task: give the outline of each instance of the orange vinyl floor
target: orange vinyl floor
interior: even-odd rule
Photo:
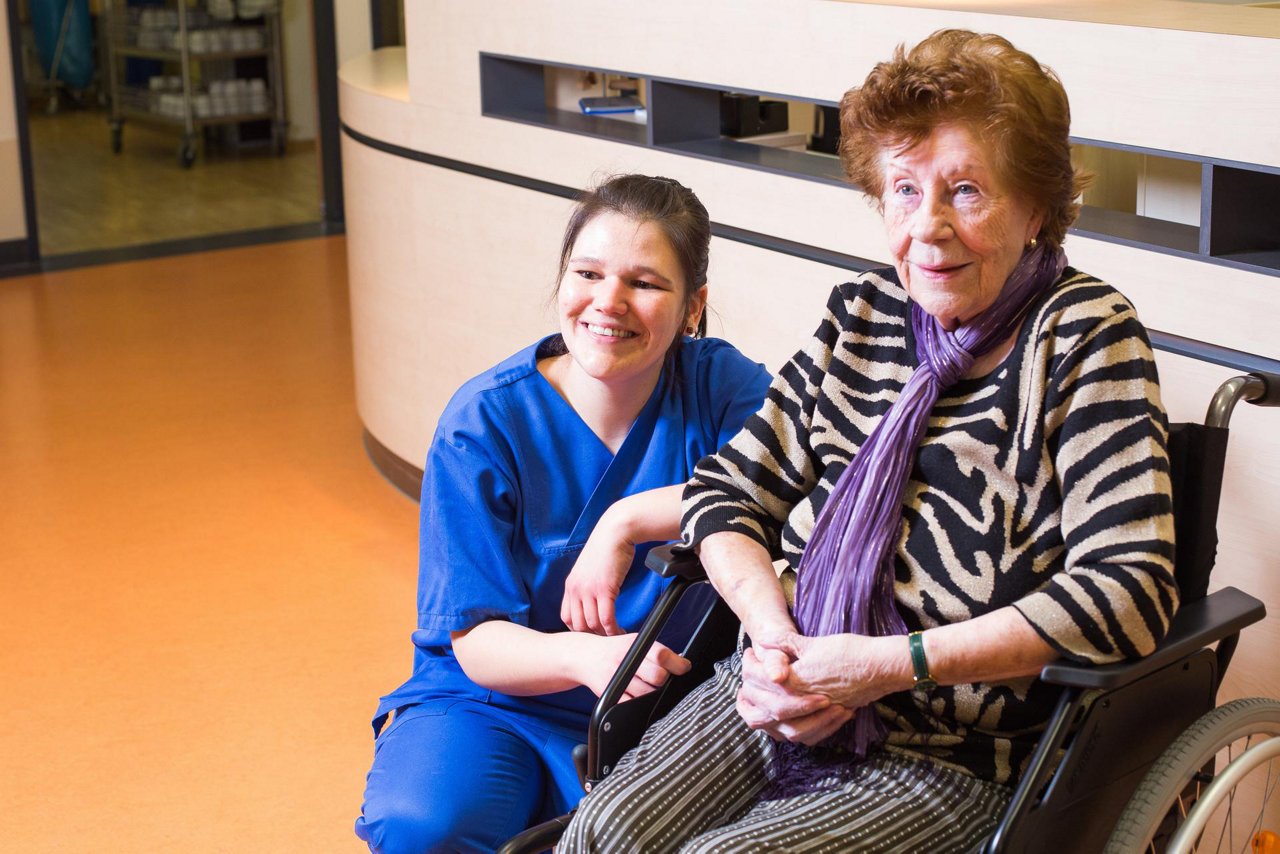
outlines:
[[[351,832],[373,747],[368,719],[378,698],[408,674],[414,613],[417,507],[377,474],[362,450],[354,398],[343,237],[332,237],[0,280],[0,799],[0,852],[357,852],[364,849]]]

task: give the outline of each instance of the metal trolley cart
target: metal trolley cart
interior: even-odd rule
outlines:
[[[284,154],[287,129],[283,68],[283,49],[278,0],[172,0],[164,6],[126,6],[127,0],[104,0],[107,29],[107,74],[111,103],[111,145],[114,153],[121,152],[124,121],[130,118],[182,129],[178,158],[182,167],[190,167],[196,158],[198,129],[263,120],[270,121],[270,144],[275,155]],[[127,79],[125,64],[129,58],[159,60],[162,71],[143,82]],[[265,78],[245,71],[246,66],[265,67]]]

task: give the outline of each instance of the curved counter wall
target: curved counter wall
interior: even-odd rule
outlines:
[[[1074,135],[1121,151],[1158,153],[1255,178],[1266,194],[1280,172],[1280,12],[1256,9],[1210,9],[1194,3],[1126,3],[1128,23],[1071,20],[1036,18],[1020,3],[1014,15],[966,7],[961,11],[816,0],[782,3],[759,0],[653,0],[621,28],[602,30],[596,5],[586,0],[547,3],[422,1],[406,7],[409,49],[384,49],[344,64],[340,76],[347,233],[358,408],[372,459],[393,481],[412,495],[437,417],[460,383],[555,327],[550,301],[561,231],[575,191],[604,175],[627,171],[669,175],[696,189],[715,221],[711,271],[711,331],[774,369],[810,334],[832,285],[888,257],[879,218],[855,190],[654,144],[652,129],[620,139],[481,109],[494,84],[482,81],[482,55],[565,68],[628,72],[690,91],[707,87],[830,103],[900,42],[910,43],[943,26],[999,32],[1058,71],[1072,99]],[[1219,381],[1250,367],[1280,369],[1280,342],[1264,319],[1280,312],[1280,269],[1163,250],[1132,239],[1078,231],[1065,244],[1073,264],[1116,285],[1133,300],[1156,341],[1166,405],[1174,420],[1198,420]],[[1280,533],[1265,511],[1280,498],[1279,412],[1237,408],[1222,511],[1220,562],[1214,586],[1233,584],[1258,596],[1280,614],[1280,583],[1274,571]],[[1280,666],[1267,651],[1280,644],[1274,619],[1245,632],[1223,697],[1278,693]],[[1215,200],[1206,189],[1199,226],[1207,234]],[[1143,6],[1167,28],[1135,27]]]

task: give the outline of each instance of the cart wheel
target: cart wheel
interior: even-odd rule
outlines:
[[[189,139],[184,139],[179,148],[178,156],[180,165],[184,168],[190,168],[194,163],[196,156],[195,146],[193,141]]]
[[[114,154],[119,154],[122,149],[122,122],[118,121],[112,121],[110,125],[111,137],[111,149]]]

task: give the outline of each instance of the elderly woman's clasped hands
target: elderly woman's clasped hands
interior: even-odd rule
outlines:
[[[906,645],[904,639],[843,634],[812,638],[790,631],[770,640],[756,640],[743,653],[743,683],[737,698],[737,711],[750,728],[766,731],[773,738],[813,746],[830,737],[852,718],[854,711],[912,683],[897,668]]]

